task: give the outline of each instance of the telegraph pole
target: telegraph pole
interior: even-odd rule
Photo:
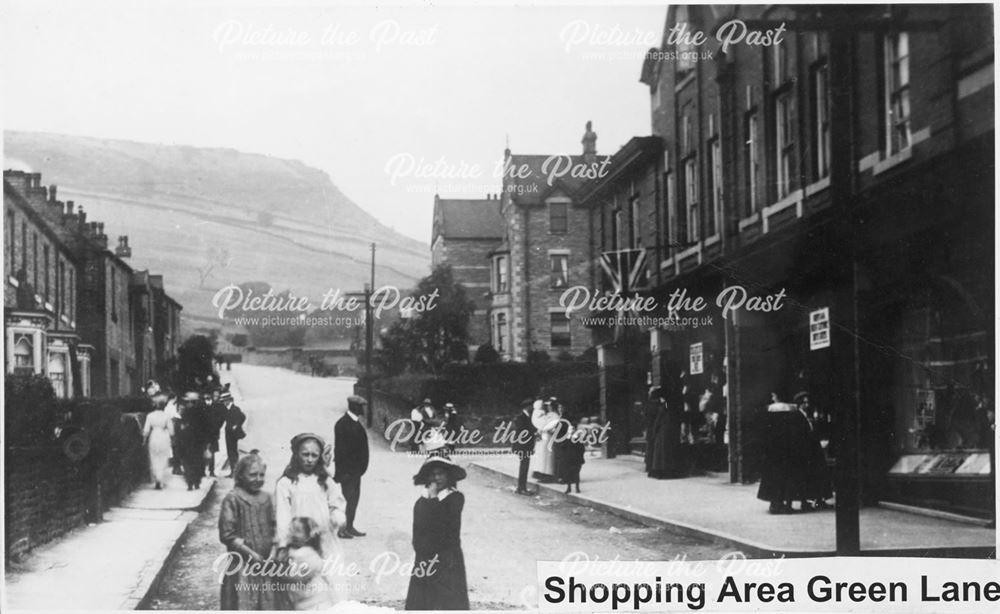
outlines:
[[[371,298],[374,291],[375,277],[375,254],[376,244],[371,242],[371,257],[370,280],[365,286],[365,367],[366,389],[366,399],[368,403],[368,410],[366,414],[366,424],[369,429],[372,425],[373,403],[372,360],[374,333],[373,311],[371,303]]]

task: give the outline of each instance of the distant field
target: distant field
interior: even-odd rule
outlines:
[[[250,281],[265,281],[278,290],[290,289],[298,295],[306,295],[316,303],[327,289],[341,288],[345,292],[362,289],[368,277],[368,244],[361,241],[325,240],[314,235],[298,235],[295,231],[232,224],[214,220],[207,210],[200,214],[193,213],[185,206],[156,208],[139,206],[114,199],[98,198],[63,189],[60,198],[74,200],[87,211],[88,221],[103,221],[111,244],[116,243],[118,235],[128,235],[133,255],[129,262],[136,269],[164,275],[167,291],[183,305],[186,315],[214,318],[216,312],[210,301],[217,290],[229,284]],[[408,288],[425,272],[413,258],[386,250],[376,255],[376,285],[390,284]],[[224,248],[232,255],[228,266],[214,269],[200,288],[200,270],[206,267],[208,250],[213,246]]]

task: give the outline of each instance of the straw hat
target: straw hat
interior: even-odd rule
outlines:
[[[441,468],[445,469],[448,473],[452,481],[456,483],[461,480],[466,478],[467,474],[464,468],[460,467],[446,455],[436,453],[430,455],[424,462],[418,472],[413,479],[415,485],[426,485],[430,480],[430,473],[432,469]]]

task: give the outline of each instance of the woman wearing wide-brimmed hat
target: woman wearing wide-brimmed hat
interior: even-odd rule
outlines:
[[[470,610],[463,552],[461,548],[461,517],[464,504],[464,495],[456,489],[456,483],[466,477],[466,471],[442,453],[432,453],[424,462],[414,479],[414,484],[426,486],[425,494],[415,502],[412,543],[415,551],[414,569],[411,576],[405,606],[406,610]]]

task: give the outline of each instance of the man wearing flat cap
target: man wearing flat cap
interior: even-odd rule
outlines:
[[[346,524],[338,532],[338,536],[345,539],[365,536],[366,534],[356,529],[354,523],[356,512],[360,497],[361,479],[368,467],[369,459],[369,447],[366,430],[360,421],[365,412],[367,401],[362,397],[353,394],[347,398],[348,409],[335,425],[334,440],[334,480],[340,485],[346,501]]]

